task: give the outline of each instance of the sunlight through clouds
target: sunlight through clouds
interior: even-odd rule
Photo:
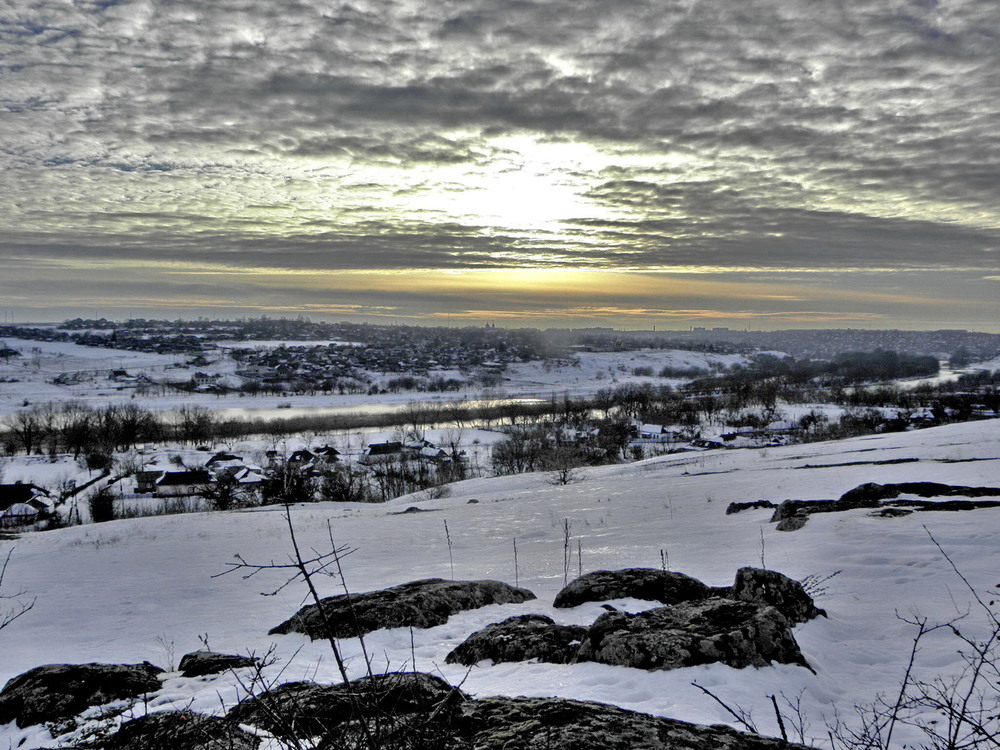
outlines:
[[[1000,241],[1000,140],[999,5],[966,0],[908,5],[876,0],[845,5],[753,0],[743,4],[638,2],[386,3],[369,0],[338,6],[306,0],[278,9],[268,2],[75,3],[41,0],[30,5],[8,3],[0,46],[0,257],[4,298],[41,311],[57,298],[88,308],[160,310],[182,282],[216,274],[217,296],[251,308],[328,304],[327,310],[358,310],[358,300],[301,300],[298,293],[367,294],[366,304],[393,309],[401,319],[424,320],[459,309],[492,309],[498,305],[466,305],[459,297],[514,294],[529,322],[555,298],[580,315],[587,305],[569,304],[566,293],[616,296],[603,310],[716,310],[766,319],[821,298],[829,315],[873,315],[892,325],[997,327],[994,300]],[[647,304],[646,294],[671,295],[671,285],[649,293],[641,275],[682,276],[690,293],[694,274],[729,275],[709,304]],[[78,271],[61,283],[26,257]],[[195,295],[203,309],[215,308],[207,288]],[[780,288],[758,296],[752,286],[762,280]],[[250,299],[267,277],[269,299]],[[923,318],[911,310],[914,299],[926,300]],[[618,274],[601,278],[577,274],[601,270]],[[621,326],[636,319],[621,311]]]

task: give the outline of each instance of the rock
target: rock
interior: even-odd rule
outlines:
[[[734,514],[749,509],[763,509],[761,508],[772,509],[777,507],[773,502],[765,500],[759,500],[747,502],[732,502],[727,506],[726,515]]]
[[[787,743],[778,739],[743,733],[724,726],[704,726],[634,712],[604,704],[557,698],[494,697],[473,701],[461,706],[452,725],[450,742],[443,740],[436,746],[448,750],[471,748],[478,750],[526,750],[535,748],[549,750],[801,750],[804,746]]]
[[[770,522],[779,522],[785,519],[817,513],[838,512],[860,508],[878,508],[883,500],[878,496],[883,490],[883,486],[870,484],[861,486],[846,494],[840,500],[815,500],[811,501],[795,500],[785,500],[777,507],[771,517]],[[857,494],[851,494],[857,490]]]
[[[442,579],[424,579],[383,590],[366,593],[334,596],[322,600],[323,613],[338,638],[359,636],[382,628],[405,627],[427,628],[444,624],[452,614],[493,604],[519,603],[536,598],[529,590],[490,580],[472,581],[449,581]],[[299,610],[294,616],[271,630],[268,634],[304,633],[314,640],[328,637],[318,605],[309,605]]]
[[[791,632],[791,623],[776,608],[753,602],[712,598],[698,602],[687,602],[670,607],[658,608],[635,614],[617,612],[604,614],[591,626],[580,651],[580,660],[651,670],[663,670],[719,662],[738,668],[766,666],[772,662],[808,666]]]
[[[877,512],[887,505],[905,507],[920,511],[934,511],[967,510],[1000,506],[1000,501],[960,501],[926,502],[896,499],[902,494],[916,495],[924,498],[947,496],[979,497],[1000,496],[1000,488],[984,487],[954,486],[933,482],[911,482],[891,484],[864,483],[845,493],[837,500],[816,500],[812,501],[786,500],[777,507],[770,520],[778,523],[777,530],[794,531],[804,525],[806,516],[815,513],[838,512],[859,508],[873,508],[881,517],[893,517],[900,514]]]
[[[910,482],[886,485],[884,487],[897,489],[899,494],[903,493],[916,495],[920,497],[951,496],[977,497],[992,496],[1000,496],[1000,488],[992,487],[958,486],[932,482]]]
[[[255,750],[261,744],[261,738],[243,730],[230,721],[222,718],[188,711],[165,711],[148,714],[125,723],[114,734],[92,746],[101,750]]]
[[[901,492],[892,485],[882,485],[875,483],[866,483],[856,487],[842,495],[838,501],[848,507],[870,507],[873,503],[877,504],[883,500],[897,497]]]
[[[777,523],[775,527],[777,531],[791,532],[801,529],[808,522],[808,514],[804,513],[798,513],[795,515],[784,518]]]
[[[564,626],[556,624],[550,617],[537,614],[528,614],[510,618],[501,622],[492,624],[474,633],[447,655],[445,662],[471,666],[487,658],[496,663],[525,661],[534,659],[542,662],[564,664],[573,662],[588,629],[581,626]]]
[[[589,602],[624,598],[628,597],[670,604],[703,599],[715,593],[712,589],[696,579],[681,573],[651,568],[631,568],[614,571],[594,571],[574,580],[559,592],[554,601],[554,607],[566,608]]]
[[[146,661],[141,664],[56,664],[39,666],[11,679],[0,692],[0,725],[14,720],[20,728],[51,721],[57,721],[72,717],[89,707],[124,699],[137,697],[160,689],[161,683],[158,676],[164,671]]]
[[[901,517],[909,515],[913,513],[913,510],[903,508],[891,507],[885,507],[873,512],[869,515],[876,517],[891,518]]]
[[[738,569],[730,595],[734,600],[753,602],[774,607],[792,623],[804,623],[820,615],[826,616],[825,611],[816,607],[813,601],[800,582],[790,578],[776,571],[747,567]]]
[[[227,670],[254,666],[260,660],[255,657],[226,654],[208,651],[197,651],[186,654],[180,661],[179,668],[183,677],[198,677],[223,672]]]
[[[306,738],[326,734],[338,726],[355,719],[355,705],[367,716],[390,716],[448,710],[469,698],[465,694],[434,675],[413,672],[378,675],[336,685],[321,685],[310,682],[288,683],[242,701],[229,712],[227,719],[236,723],[257,726],[285,739]]]

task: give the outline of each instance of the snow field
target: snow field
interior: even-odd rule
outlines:
[[[730,501],[834,498],[863,482],[935,481],[968,485],[1000,485],[1000,421],[994,420],[828,443],[662,457],[634,464],[587,469],[581,482],[556,487],[541,474],[479,479],[456,484],[448,498],[404,497],[385,505],[310,505],[293,509],[291,516],[303,549],[329,549],[331,539],[354,549],[342,562],[350,590],[367,591],[425,577],[452,577],[444,524],[447,520],[456,579],[494,578],[515,583],[514,539],[517,545],[517,582],[538,594],[538,601],[466,611],[438,628],[412,631],[400,629],[375,632],[364,639],[375,670],[413,668],[437,673],[473,694],[556,695],[614,703],[631,709],[703,723],[733,723],[725,711],[689,683],[696,681],[732,704],[752,710],[762,732],[778,734],[768,695],[800,697],[813,739],[825,744],[825,721],[898,686],[914,630],[897,618],[918,613],[936,623],[969,612],[962,630],[980,627],[970,595],[928,537],[929,529],[976,588],[989,592],[997,585],[996,546],[1000,509],[873,519],[864,510],[815,515],[796,533],[775,532],[768,509],[724,515]],[[8,581],[38,598],[34,610],[0,634],[0,683],[40,663],[149,660],[167,669],[206,640],[215,650],[263,655],[273,647],[276,661],[265,673],[275,681],[339,679],[327,646],[298,635],[266,636],[267,631],[302,606],[304,589],[294,585],[268,597],[285,579],[275,571],[245,579],[238,573],[215,578],[238,553],[251,562],[287,561],[290,544],[280,508],[247,512],[209,513],[130,520],[25,535],[15,542],[0,542],[0,552],[15,545]],[[444,656],[474,630],[512,615],[538,611],[564,623],[590,623],[603,611],[598,604],[556,611],[550,603],[563,584],[564,522],[570,522],[571,571],[661,565],[661,550],[672,568],[714,585],[730,584],[739,566],[764,564],[794,578],[838,572],[818,602],[830,615],[797,627],[794,633],[816,674],[795,665],[741,670],[718,665],[652,673],[604,665],[480,664],[470,669],[444,664]],[[149,708],[187,707],[218,714],[244,692],[231,674],[197,680],[167,679]],[[954,640],[941,632],[926,642],[921,663],[922,674],[951,673],[959,666]],[[42,730],[0,727],[0,743],[31,748],[53,744]],[[354,676],[366,671],[358,638],[342,643]],[[919,462],[893,465],[838,465],[902,457],[918,458]],[[338,578],[318,579],[323,595],[343,593]],[[612,603],[636,611],[650,605],[632,600]],[[396,515],[413,505],[432,512]]]

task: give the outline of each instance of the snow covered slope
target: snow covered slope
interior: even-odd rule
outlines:
[[[992,590],[1000,583],[996,556],[1000,509],[876,518],[862,510],[814,515],[799,532],[776,532],[767,509],[725,515],[729,501],[835,498],[859,484],[925,480],[965,485],[1000,485],[1000,421],[995,420],[827,443],[664,457],[634,464],[588,469],[579,483],[553,487],[543,474],[472,480],[456,485],[451,496],[440,500],[403,498],[386,505],[352,506],[315,505],[293,509],[292,519],[304,548],[328,549],[331,538],[356,550],[343,561],[346,581],[353,591],[366,591],[424,577],[452,577],[463,579],[494,578],[532,588],[540,600],[519,605],[492,606],[453,617],[446,625],[411,633],[404,630],[377,631],[365,640],[378,668],[414,668],[436,672],[474,694],[557,695],[610,702],[632,709],[704,723],[733,723],[723,709],[690,684],[695,680],[729,702],[753,711],[762,731],[777,734],[768,695],[800,697],[810,736],[825,744],[825,721],[896,687],[901,677],[914,631],[897,617],[918,613],[938,622],[968,611],[963,630],[974,633],[981,621],[967,590],[930,539],[929,530],[977,589]],[[286,561],[289,545],[282,512],[273,510],[138,519],[26,535],[14,542],[0,542],[0,552],[15,545],[8,583],[38,598],[34,609],[0,634],[0,682],[41,663],[149,660],[167,669],[206,640],[214,650],[263,654],[273,645],[278,662],[267,673],[280,680],[336,680],[334,663],[327,649],[300,636],[266,636],[267,631],[303,604],[303,589],[292,586],[266,597],[284,582],[280,575],[214,577],[239,553],[252,562]],[[558,611],[550,603],[563,584],[564,521],[570,521],[572,572],[662,564],[715,585],[730,584],[738,567],[762,564],[796,578],[836,573],[818,602],[830,615],[796,627],[796,636],[815,674],[797,665],[741,670],[716,665],[653,673],[606,665],[482,664],[469,670],[443,663],[445,655],[475,629],[517,613],[540,612],[564,623],[589,623],[602,612],[599,603]],[[150,707],[185,706],[216,714],[242,694],[231,675],[199,680],[168,679]],[[947,673],[959,667],[953,637],[943,630],[927,641],[920,659],[926,674]],[[17,730],[12,724],[0,728],[0,746],[52,746],[43,729]],[[357,639],[344,642],[354,674],[365,671]],[[324,594],[343,593],[339,580],[319,580]],[[641,609],[642,601],[614,602],[619,608]],[[434,512],[398,514],[411,505]]]

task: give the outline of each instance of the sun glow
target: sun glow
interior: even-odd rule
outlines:
[[[404,201],[400,209],[439,220],[454,221],[484,228],[531,232],[560,233],[564,223],[574,219],[610,219],[612,212],[585,197],[585,193],[596,183],[595,167],[609,158],[592,145],[574,142],[550,142],[526,136],[491,139],[489,146],[491,158],[479,164],[438,166],[421,172],[421,184]]]

